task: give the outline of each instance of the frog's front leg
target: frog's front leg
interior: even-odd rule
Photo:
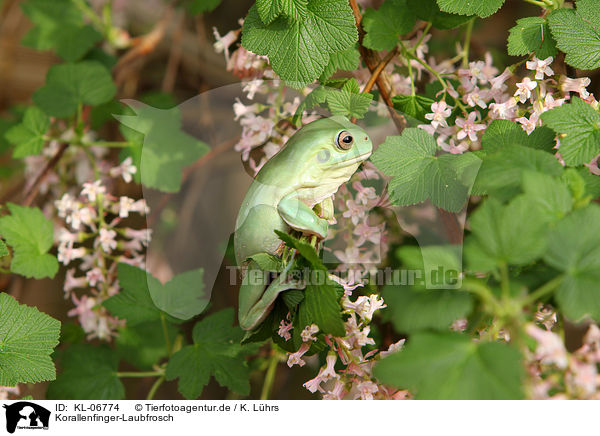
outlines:
[[[328,224],[328,220],[320,217],[308,206],[298,198],[296,194],[292,193],[284,197],[279,203],[277,207],[279,213],[283,220],[291,227],[304,233],[308,233],[318,235],[322,240],[327,236]]]
[[[240,288],[238,317],[241,328],[245,330],[251,330],[260,324],[266,317],[271,310],[273,304],[280,293],[292,289],[303,289],[304,285],[298,281],[292,280],[288,280],[288,274],[294,262],[290,262],[278,276],[278,277],[265,288],[266,282],[265,283],[266,275],[254,260],[250,260]]]

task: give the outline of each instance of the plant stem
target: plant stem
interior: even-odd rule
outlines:
[[[523,307],[533,303],[538,300],[542,297],[552,292],[561,284],[564,279],[564,275],[560,275],[541,286],[531,293],[524,298],[523,303]]]
[[[502,299],[507,302],[510,298],[510,283],[508,270],[508,266],[505,262],[501,262],[499,266],[501,277],[501,285]]]
[[[383,70],[398,52],[396,47],[394,50],[390,51],[386,56],[377,66],[373,71],[369,80],[366,84],[362,92],[370,92],[370,91],[377,80],[379,76]]]
[[[467,291],[472,293],[478,296],[485,304],[489,305],[494,313],[498,314],[502,312],[502,308],[494,296],[491,290],[484,284],[477,280],[466,278],[463,282],[462,288]]]
[[[547,3],[543,1],[535,0],[524,0],[524,1],[538,6],[543,8],[547,8],[552,5],[550,5]]]
[[[414,81],[413,73],[411,64],[411,60],[409,59],[407,63],[408,73],[410,81],[411,89],[411,96],[413,96],[414,97],[416,95]]]
[[[473,18],[468,22],[466,27],[464,44],[462,52],[462,64],[464,68],[468,67],[469,59],[470,44],[472,33],[472,31],[475,19]]]
[[[260,398],[262,400],[268,400],[271,392],[272,387],[274,382],[276,371],[277,366],[279,362],[279,358],[278,354],[276,350],[272,349],[272,353],[269,362],[266,372],[262,390]]]
[[[160,377],[164,376],[164,371],[160,370],[162,371],[153,371],[131,372],[117,372],[115,373],[117,377],[122,378],[135,378],[156,377]]]
[[[147,395],[146,400],[152,400],[154,397],[158,389],[162,384],[165,380],[164,374],[163,376],[159,377],[153,384],[150,390]]]

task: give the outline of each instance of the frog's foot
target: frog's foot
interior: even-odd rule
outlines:
[[[240,288],[239,301],[239,310],[238,317],[241,328],[245,330],[252,330],[261,323],[265,319],[272,309],[273,304],[280,293],[292,289],[302,289],[306,286],[303,282],[296,280],[291,280],[288,276],[289,271],[294,262],[290,262],[273,282],[266,286],[266,279],[267,275],[260,269],[255,261],[250,261],[246,275]]]

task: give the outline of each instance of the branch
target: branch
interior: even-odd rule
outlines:
[[[57,164],[68,147],[69,143],[63,143],[58,150],[51,160],[47,162],[47,163],[34,182],[27,192],[25,198],[25,199],[22,203],[23,206],[30,206],[37,195],[39,191],[40,187],[43,182],[48,176],[50,172]]]
[[[352,9],[354,14],[359,35],[359,50],[364,61],[367,67],[371,72],[373,74],[381,62],[377,53],[363,46],[362,42],[365,33],[361,25],[362,16],[355,0],[349,0]],[[406,126],[406,121],[393,107],[393,103],[390,95],[390,91],[387,84],[385,72],[381,71],[375,76],[375,83],[380,92],[381,96],[388,108],[388,110],[397,129],[400,133]]]

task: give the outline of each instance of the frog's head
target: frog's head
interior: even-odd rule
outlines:
[[[301,158],[294,161],[303,163],[304,182],[309,185],[313,182],[319,184],[330,182],[338,186],[348,180],[357,169],[359,165],[367,159],[372,153],[372,143],[366,132],[360,127],[350,122],[347,118],[340,116],[318,119],[306,125],[292,138],[296,152],[302,154]]]

